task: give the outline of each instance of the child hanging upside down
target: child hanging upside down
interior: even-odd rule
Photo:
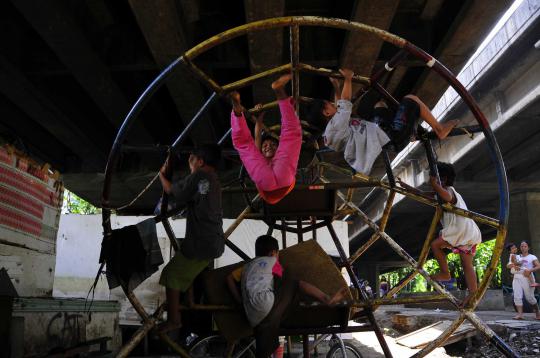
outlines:
[[[433,129],[440,139],[444,139],[456,125],[457,121],[450,121],[442,124],[437,121],[428,108],[418,97],[410,94],[404,97],[396,112],[389,110],[384,102],[380,101],[375,105],[373,118],[369,121],[351,117],[353,105],[351,101],[352,95],[352,78],[354,74],[351,70],[341,68],[340,72],[344,78],[343,87],[340,92],[338,79],[330,78],[334,88],[335,98],[335,103],[324,100],[314,100],[309,106],[309,116],[314,125],[326,126],[324,134],[325,145],[336,151],[344,151],[345,160],[358,172],[368,175],[376,158],[387,143],[391,142],[397,151],[402,150],[409,142],[418,124],[420,118],[426,121]]]
[[[271,136],[263,137],[260,151],[256,145],[247,125],[244,115],[244,109],[241,103],[239,92],[230,93],[233,107],[231,114],[232,139],[234,147],[239,153],[241,159],[248,173],[255,184],[261,197],[270,204],[276,204],[294,188],[297,167],[302,141],[302,131],[300,122],[295,112],[291,98],[287,96],[284,87],[291,80],[291,75],[287,73],[271,84],[277,98],[281,115],[281,131],[279,141]]]
[[[480,229],[473,220],[450,212],[444,211],[441,222],[443,228],[440,232],[439,237],[431,243],[432,252],[440,267],[440,273],[431,276],[434,281],[447,281],[451,279],[446,254],[442,249],[450,249],[455,253],[459,254],[461,261],[466,282],[469,293],[461,305],[465,305],[477,289],[477,278],[473,264],[473,260],[476,252],[476,247],[482,240]],[[435,177],[430,177],[430,183],[436,193],[443,201],[451,204],[458,208],[468,209],[463,199],[453,186],[456,174],[452,165],[447,163],[438,162],[437,167],[441,183],[440,185]],[[397,179],[403,187],[411,188],[411,187]]]
[[[309,296],[326,305],[333,306],[343,300],[347,292],[347,288],[340,289],[332,296],[327,295],[315,286],[304,281],[291,279],[283,269],[279,261],[279,248],[277,240],[269,235],[262,235],[255,241],[255,252],[257,257],[248,263],[232,272],[227,278],[227,283],[232,295],[238,303],[242,303],[249,322],[254,329],[256,344],[256,358],[267,357],[278,348],[278,330],[281,322],[289,310],[294,304],[299,293]],[[237,286],[240,282],[240,292]]]

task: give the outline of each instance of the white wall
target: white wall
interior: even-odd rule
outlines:
[[[102,238],[101,215],[82,215],[66,214],[61,217],[57,241],[57,252],[53,294],[54,297],[78,297],[85,298],[99,268],[99,256]],[[246,220],[234,231],[230,239],[252,258],[254,254],[254,242],[256,237],[267,232],[267,227],[262,221]],[[149,278],[134,291],[148,311],[153,311],[164,299],[164,290],[158,283],[161,269]],[[139,321],[138,317],[131,307],[120,289],[109,290],[104,276],[101,276],[95,295],[95,299],[119,300],[122,306],[120,317],[121,321]],[[317,239],[322,248],[331,255],[337,255],[337,251],[326,228],[317,230]],[[137,223],[149,217],[143,216],[113,216],[111,220],[113,229]],[[162,225],[158,224],[157,229],[158,239],[166,263],[170,257],[170,245]],[[339,221],[332,223],[348,255],[348,242],[347,223]],[[215,266],[219,268],[242,260],[226,247],[223,256],[216,260]],[[183,237],[185,230],[185,219],[178,219],[169,221],[177,237]],[[287,233],[287,246],[294,245],[297,241],[296,234]],[[224,230],[234,221],[227,218],[224,222]],[[273,233],[281,245],[281,234],[278,230]],[[305,233],[304,240],[311,239],[311,233]]]

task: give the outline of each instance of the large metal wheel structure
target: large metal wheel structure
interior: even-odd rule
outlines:
[[[214,92],[173,144],[173,148],[181,143],[209,105],[219,97],[237,89],[250,85],[260,79],[288,71],[293,73],[292,89],[297,104],[300,99],[299,88],[299,72],[307,72],[323,76],[342,77],[339,73],[323,68],[315,68],[299,61],[299,33],[302,26],[315,26],[340,29],[353,32],[367,32],[401,49],[383,68],[369,77],[355,76],[352,81],[375,90],[391,104],[398,103],[377,81],[387,71],[391,71],[406,54],[415,57],[437,73],[453,87],[473,114],[484,136],[497,176],[499,195],[499,209],[497,218],[489,217],[418,195],[396,185],[388,157],[385,157],[387,176],[382,180],[352,174],[348,169],[340,168],[330,163],[318,163],[320,185],[333,185],[324,175],[325,171],[339,172],[350,178],[347,195],[338,192],[343,208],[353,212],[367,224],[374,232],[371,238],[347,259],[349,265],[359,258],[376,240],[383,240],[413,268],[413,272],[390,291],[385,298],[373,300],[365,299],[355,302],[353,306],[374,309],[379,305],[403,303],[405,301],[391,298],[417,275],[422,275],[438,293],[427,300],[447,300],[459,310],[459,317],[437,338],[414,356],[424,356],[443,343],[465,320],[469,321],[507,356],[516,356],[512,349],[475,315],[474,310],[484,294],[494,274],[503,248],[507,227],[509,210],[508,185],[503,161],[498,145],[487,120],[472,97],[465,88],[446,67],[429,54],[402,38],[382,30],[363,24],[340,19],[305,16],[294,16],[263,20],[239,26],[212,37],[192,48],[169,65],[146,89],[131,109],[118,133],[110,153],[106,171],[102,198],[104,239],[108,239],[112,232],[110,216],[114,205],[110,202],[112,177],[125,139],[132,124],[151,97],[167,80],[176,67],[184,66]],[[492,227],[497,231],[495,247],[488,267],[476,293],[464,308],[446,289],[430,279],[429,275],[422,267],[428,256],[431,241],[435,234],[436,226],[445,210]],[[229,84],[220,85],[197,67],[195,60],[205,51],[238,37],[252,32],[269,30],[274,28],[288,28],[290,32],[290,62]],[[408,198],[433,207],[435,211],[431,225],[420,255],[417,261],[384,231],[396,194],[402,194]],[[389,191],[383,217],[377,224],[352,202],[352,192],[356,186],[378,187]],[[155,324],[160,311],[152,316],[146,313],[132,292],[125,290],[128,298],[145,322],[135,337],[142,338]],[[162,222],[171,240],[171,245],[176,248],[176,242],[167,218],[174,214],[165,212],[167,198],[163,199],[162,214],[155,219]],[[432,173],[436,175],[435,156],[429,137],[425,136],[423,142]],[[227,238],[243,219],[251,217],[249,205],[226,232]],[[182,356],[189,355],[165,336],[161,336]],[[119,355],[126,356],[132,347],[129,342]],[[220,143],[229,135],[230,131],[225,133]],[[265,107],[275,106],[275,103],[268,103]],[[239,249],[228,243],[235,252]]]

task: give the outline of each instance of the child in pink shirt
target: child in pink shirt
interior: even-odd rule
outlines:
[[[294,110],[292,98],[287,96],[284,87],[291,80],[291,75],[287,73],[271,84],[276,95],[281,115],[281,130],[279,142],[275,138],[268,136],[263,138],[261,149],[257,147],[247,125],[244,115],[244,109],[241,104],[239,92],[230,93],[233,106],[231,114],[232,139],[234,147],[239,153],[241,159],[248,173],[255,184],[262,198],[270,204],[276,204],[294,188],[297,167],[302,141],[302,131],[300,122]]]

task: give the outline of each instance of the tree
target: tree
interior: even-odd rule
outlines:
[[[64,190],[64,198],[62,208],[62,214],[77,214],[86,215],[97,214],[101,213],[101,209],[94,206],[88,202],[68,190]]]

